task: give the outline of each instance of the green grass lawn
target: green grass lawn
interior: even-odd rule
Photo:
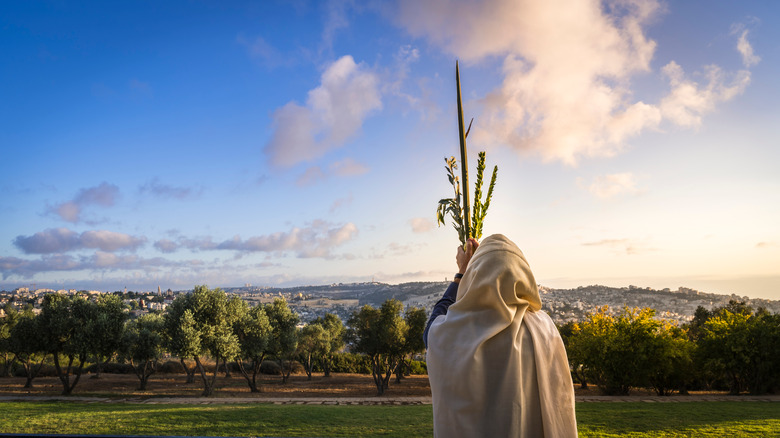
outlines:
[[[398,437],[432,436],[432,406],[333,406],[252,404],[218,405],[156,405],[54,402],[10,402],[0,404],[0,433],[171,435],[325,437],[350,436],[375,436]],[[706,402],[660,403],[627,402],[623,403],[577,403],[577,412],[580,436],[585,437],[770,437],[780,436],[780,404],[769,402]]]

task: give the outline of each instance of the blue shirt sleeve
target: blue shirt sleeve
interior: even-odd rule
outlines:
[[[458,283],[454,282],[451,282],[443,296],[435,305],[423,334],[424,343],[425,343],[427,349],[428,332],[432,323],[438,316],[446,314],[449,306],[454,303],[457,295]]]

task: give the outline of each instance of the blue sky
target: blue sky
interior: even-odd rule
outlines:
[[[487,150],[488,166],[499,165],[498,182],[484,234],[505,233],[523,249],[541,285],[558,287],[598,284],[700,289],[704,291],[780,299],[780,200],[779,151],[780,3],[761,1],[441,1],[382,1],[200,2],[3,2],[0,6],[0,146],[0,209],[0,289],[24,286],[110,290],[186,289],[200,283],[212,286],[321,284],[373,280],[394,283],[452,278],[457,233],[434,223],[436,202],[450,195],[442,158],[458,153],[454,73],[455,59],[460,61],[466,117],[475,119],[469,142],[473,167],[477,151]]]

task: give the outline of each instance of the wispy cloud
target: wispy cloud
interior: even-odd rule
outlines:
[[[360,131],[363,121],[368,115],[382,107],[377,76],[364,65],[355,63],[354,59],[347,55],[328,66],[322,76],[320,86],[308,92],[306,107],[292,101],[273,112],[273,134],[264,151],[275,166],[289,167],[299,163],[313,160],[320,157],[329,151],[340,147]]]
[[[475,142],[487,145],[508,145],[518,150],[536,153],[546,160],[555,160],[574,165],[583,157],[610,156],[619,152],[629,139],[648,129],[658,129],[663,121],[691,127],[718,103],[728,100],[742,92],[749,82],[749,71],[725,74],[716,66],[707,67],[706,83],[700,84],[688,78],[677,63],[671,62],[663,69],[670,86],[669,94],[658,103],[649,103],[632,98],[631,78],[649,72],[657,43],[647,37],[645,29],[663,10],[662,4],[656,0],[610,2],[607,8],[600,2],[573,2],[558,0],[542,2],[518,2],[513,0],[475,1],[456,0],[432,2],[400,0],[399,22],[414,36],[422,36],[468,63],[495,56],[503,59],[503,84],[480,100],[482,111],[472,133]]]
[[[338,257],[331,252],[336,248],[355,238],[358,233],[357,227],[352,223],[337,225],[321,220],[316,220],[303,227],[295,227],[286,232],[278,232],[265,235],[249,237],[244,239],[238,235],[230,239],[219,242],[215,242],[212,237],[190,238],[180,237],[175,241],[168,239],[161,239],[154,243],[155,248],[163,252],[169,253],[183,248],[195,251],[222,250],[231,250],[241,252],[262,252],[276,254],[292,253],[301,258],[331,258]]]
[[[97,249],[110,252],[123,250],[134,251],[146,242],[146,238],[104,230],[95,230],[78,233],[66,228],[55,228],[42,231],[30,236],[17,236],[12,243],[26,254],[53,254],[85,249]]]
[[[178,268],[190,266],[199,261],[174,261],[161,258],[145,258],[134,255],[119,255],[98,251],[90,256],[55,255],[44,256],[39,259],[30,260],[13,257],[0,257],[0,271],[4,279],[13,276],[28,278],[40,273],[70,271],[80,271],[84,270],[93,271],[141,270],[147,273],[157,271],[164,268]]]
[[[330,206],[329,211],[331,214],[348,205],[351,204],[354,198],[352,194],[349,194],[349,196],[341,198],[336,199]]]
[[[368,167],[350,158],[345,159],[329,164],[327,172],[320,166],[312,166],[306,169],[302,175],[296,181],[297,186],[308,186],[323,182],[332,176],[343,177],[349,177],[362,175],[369,171]]]
[[[84,208],[90,206],[95,205],[103,207],[110,207],[114,205],[119,196],[119,188],[115,185],[104,182],[97,186],[83,189],[81,189],[73,199],[57,205],[48,207],[47,212],[54,214],[67,222],[77,223],[82,221],[82,213]]]
[[[128,84],[131,91],[133,93],[137,96],[140,96],[148,98],[153,96],[153,90],[148,82],[144,82],[138,79],[134,78],[130,80]]]
[[[187,187],[179,187],[160,183],[159,178],[154,178],[139,187],[139,193],[144,194],[149,194],[163,198],[167,198],[184,199],[192,197],[197,197],[202,191],[202,189],[198,190]]]
[[[164,253],[170,253],[174,252],[179,249],[180,246],[181,245],[169,239],[161,239],[155,242],[154,242],[153,246],[160,251]]]
[[[432,220],[425,218],[421,218],[413,218],[409,220],[409,223],[413,232],[416,233],[425,233],[430,231],[435,228],[435,224]]]
[[[731,34],[738,35],[737,48],[738,52],[741,54],[745,68],[749,68],[759,63],[761,58],[755,54],[752,46],[749,42],[747,37],[749,32],[744,23],[739,23],[732,25]],[[757,19],[752,20],[757,22]]]
[[[636,179],[632,173],[628,172],[624,173],[620,173],[597,176],[588,184],[582,180],[578,180],[578,184],[590,193],[595,196],[602,199],[606,199],[615,197],[619,195],[628,195],[641,193],[636,184]]]
[[[300,175],[296,181],[296,185],[301,187],[313,185],[320,183],[326,180],[327,176],[320,166],[311,166],[305,170],[303,174]]]
[[[627,255],[635,255],[655,250],[633,240],[625,238],[619,239],[605,239],[597,241],[582,243],[582,246],[593,247],[604,247],[609,248],[619,253],[624,253]]]
[[[702,85],[688,78],[681,67],[674,61],[663,67],[662,72],[668,78],[671,90],[669,94],[662,99],[659,107],[664,118],[678,125],[688,127],[700,125],[703,115],[713,111],[717,104],[727,101],[744,92],[750,81],[751,76],[749,71],[741,70],[733,75],[728,75],[715,65],[706,67],[704,75],[707,79],[706,84]]]
[[[290,66],[295,63],[294,58],[285,56],[265,39],[261,36],[257,36],[252,38],[240,35],[236,39],[237,43],[245,47],[250,57],[259,61],[269,68],[274,68],[282,66]]]
[[[352,0],[330,0],[322,3],[325,9],[325,13],[320,52],[331,52],[336,35],[339,30],[349,27],[348,10],[355,5]]]

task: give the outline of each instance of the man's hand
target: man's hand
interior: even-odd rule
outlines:
[[[471,238],[466,241],[466,249],[464,250],[463,246],[459,245],[456,256],[456,260],[458,267],[458,273],[464,274],[469,262],[480,243],[475,239]]]

